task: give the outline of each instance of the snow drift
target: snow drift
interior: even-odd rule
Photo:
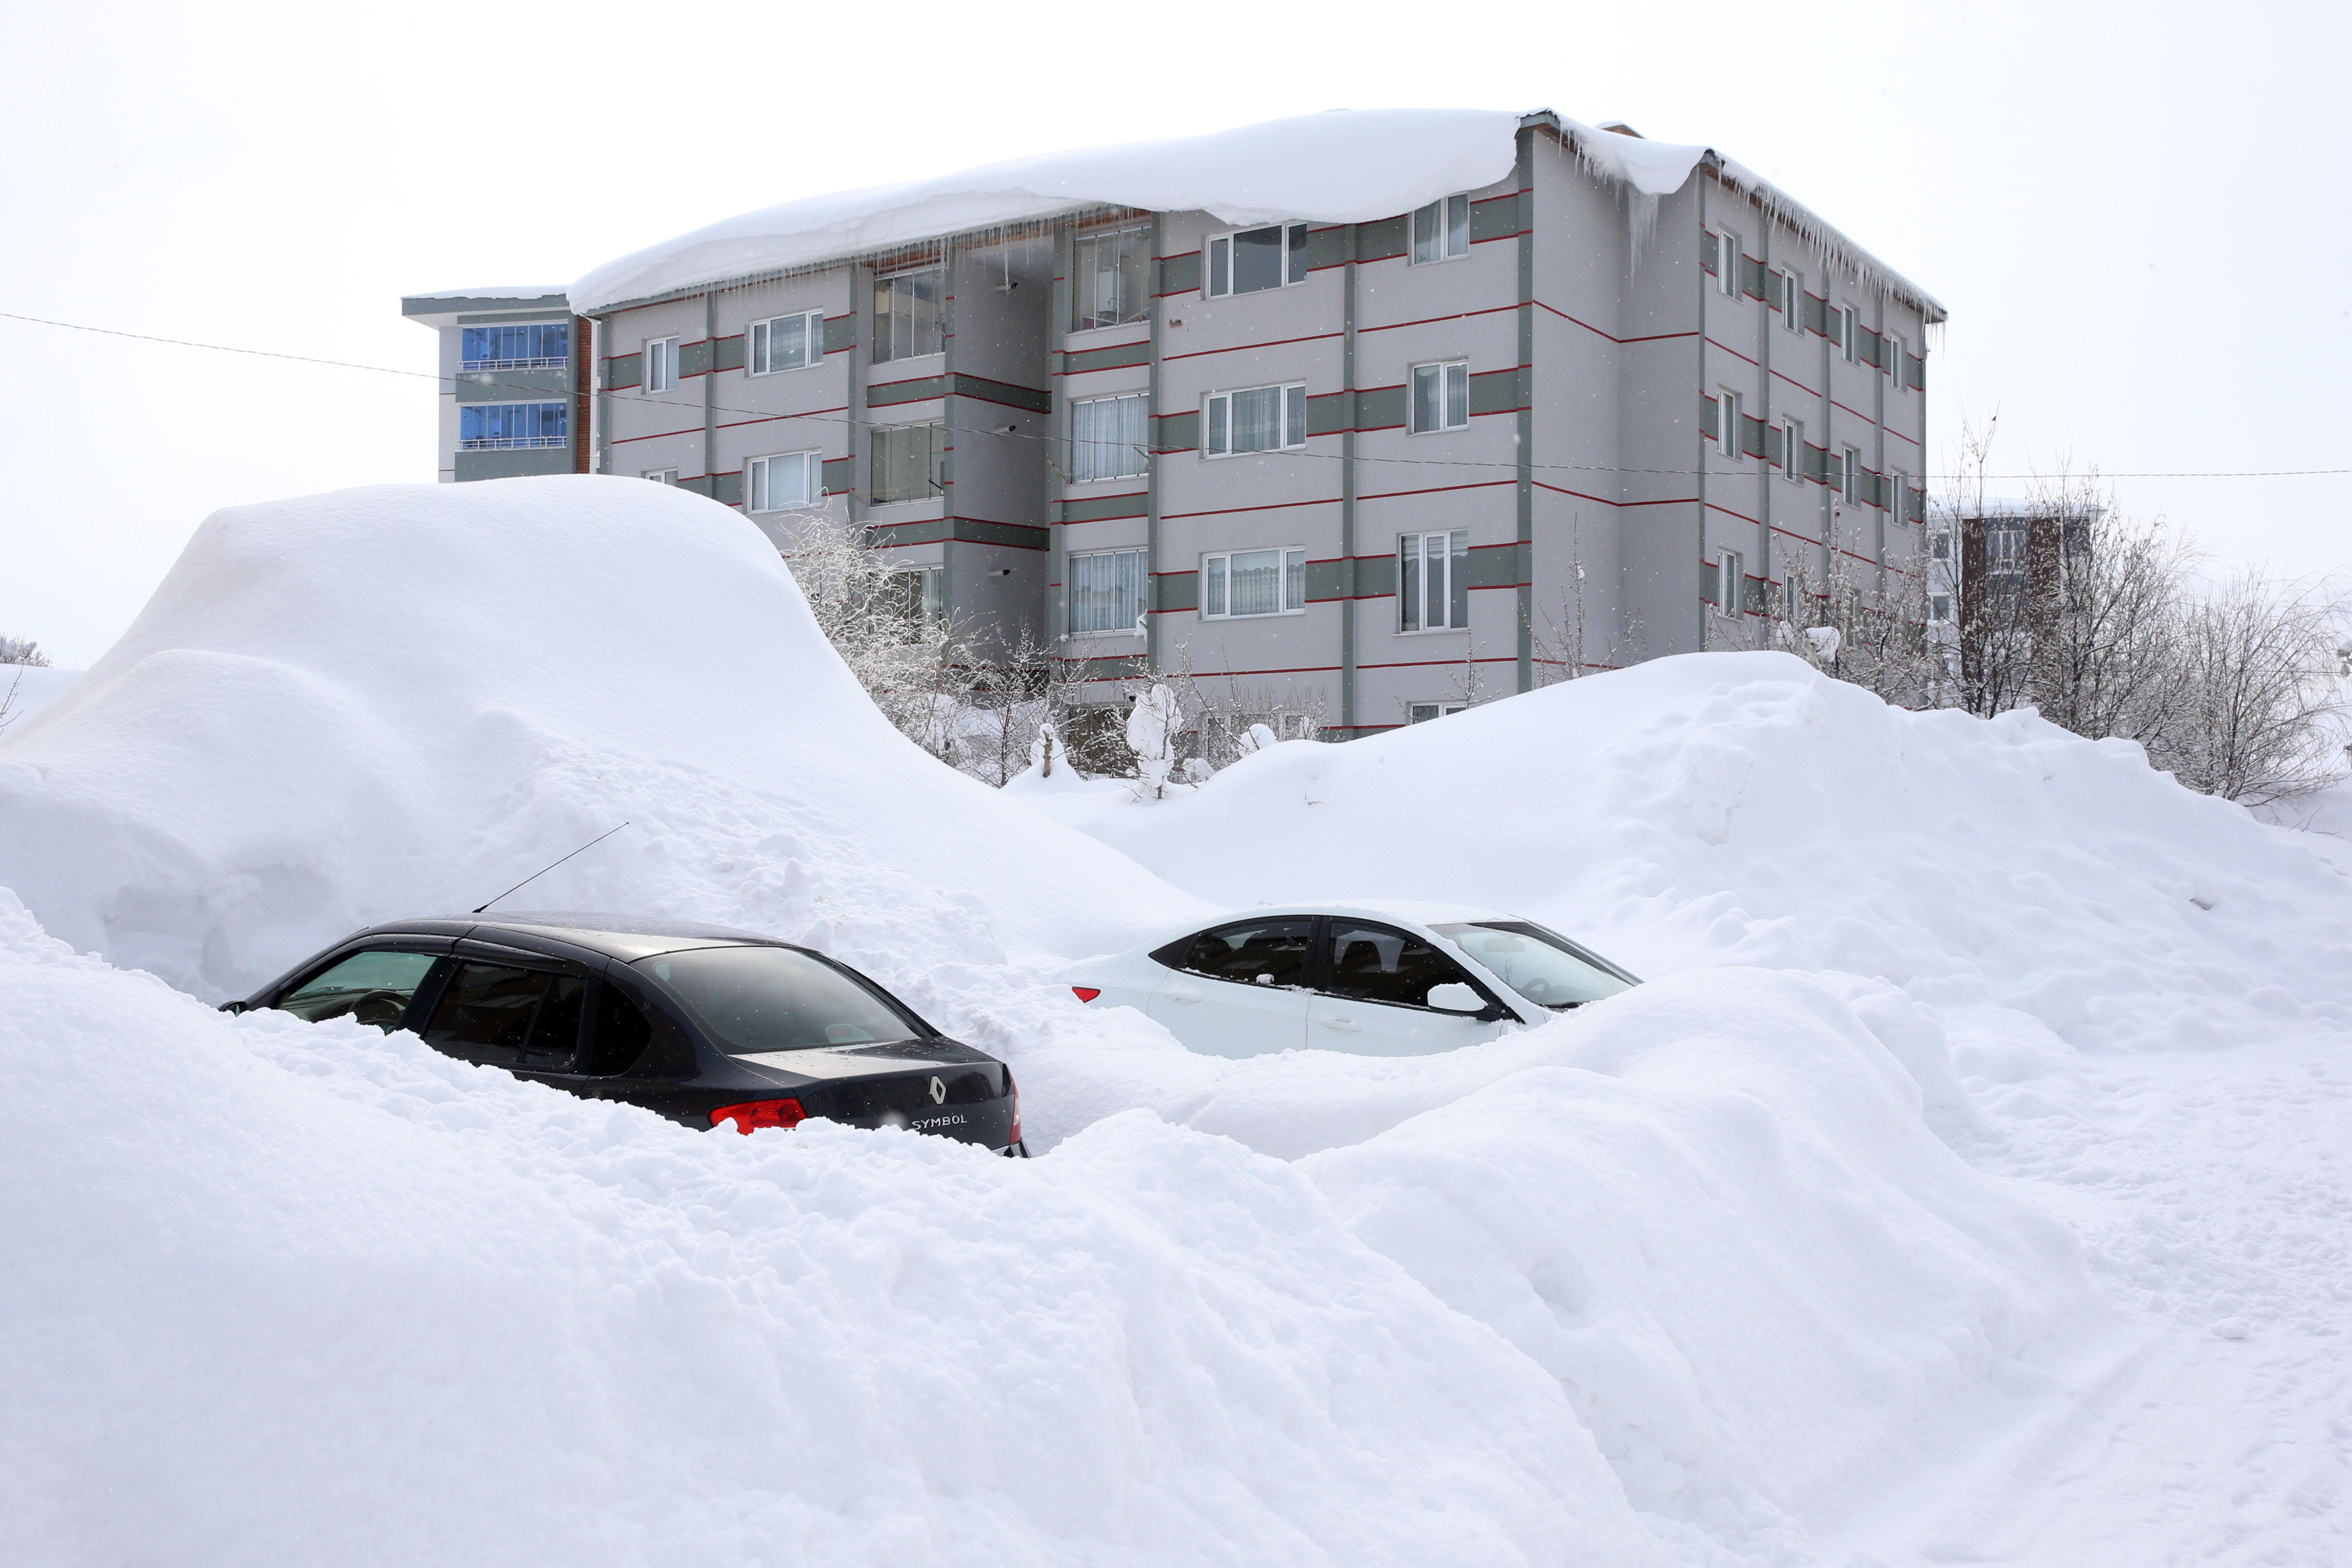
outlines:
[[[2021,711],[1986,722],[1955,712],[1906,713],[1781,653],[1684,655],[1514,698],[1341,747],[1288,743],[1242,760],[1186,797],[1146,809],[1118,792],[1014,794],[1221,905],[1371,895],[1478,903],[1546,921],[1649,975],[1700,965],[1753,964],[1884,978],[1952,1022],[1981,1014],[1969,1065],[1985,1068],[1993,1036],[2021,1048],[2204,1047],[2352,1023],[2352,883],[2237,806],[2180,788],[2127,742],[2087,742]]]
[[[342,932],[386,919],[468,910],[625,819],[633,827],[534,884],[509,907],[611,909],[740,925],[811,940],[853,963],[887,958],[892,974],[1046,952],[1080,953],[1185,915],[1193,903],[1095,842],[1045,822],[924,754],[889,728],[826,645],[775,550],[740,515],[702,497],[632,479],[561,476],[468,485],[380,487],[227,510],[206,520],[124,637],[37,715],[0,736],[0,876],[55,935],[208,997],[239,994]]]

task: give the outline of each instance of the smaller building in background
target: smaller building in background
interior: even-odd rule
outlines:
[[[462,289],[403,297],[402,312],[439,333],[440,409],[437,476],[444,482],[520,476],[590,471],[590,418],[586,324],[574,318],[561,286]]]

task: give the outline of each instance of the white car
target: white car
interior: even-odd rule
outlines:
[[[1538,1023],[1554,1015],[1619,993],[1639,982],[1622,968],[1533,922],[1495,911],[1447,905],[1379,902],[1267,908],[1227,917],[1155,945],[1071,966],[1067,979],[1079,1001],[1098,1006],[1132,1005],[1162,1023],[1187,1047],[1203,1054],[1239,1058],[1307,1047],[1378,1056],[1433,1054],[1492,1039],[1509,1026]]]

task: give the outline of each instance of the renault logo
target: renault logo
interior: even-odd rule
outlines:
[[[946,1097],[947,1091],[943,1082],[939,1077],[934,1076],[929,1080],[929,1092],[935,1104],[943,1104]]]

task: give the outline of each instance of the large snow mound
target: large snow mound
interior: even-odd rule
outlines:
[[[1133,1015],[1059,1011],[1024,1068],[1045,1097],[1126,1075],[1171,1111],[1113,1110],[1030,1163],[908,1134],[807,1125],[791,1137],[688,1132],[627,1106],[579,1100],[354,1025],[217,1015],[152,980],[68,952],[0,893],[0,1163],[12,1194],[0,1388],[22,1420],[0,1442],[0,1542],[9,1561],[170,1561],[545,1562],[1605,1563],[1803,1561],[1813,1534],[2051,1390],[2075,1350],[2104,1337],[2071,1238],[1969,1168],[1927,1129],[1916,1084],[1848,998],[1814,978],[1738,973],[1656,985],[1482,1052],[1378,1064],[1320,1053],[1202,1065]],[[1180,1121],[1192,1120],[1304,1125],[1323,1152],[1286,1163]],[[1254,1093],[1202,1097],[1201,1068]]]
[[[342,932],[380,921],[468,910],[620,822],[634,826],[544,878],[506,906],[614,910],[740,925],[798,938],[903,976],[947,964],[1094,951],[1187,914],[1193,902],[1087,837],[1049,824],[920,752],[884,721],[827,645],[775,550],[733,510],[690,493],[628,479],[569,476],[464,485],[379,487],[227,510],[206,520],[121,641],[31,719],[0,735],[0,877],[57,936],[210,998],[241,994]]]
[[[1782,653],[1685,655],[1540,690],[1340,747],[1288,743],[1243,760],[1187,796],[1148,807],[1111,791],[1015,797],[1097,835],[1192,890],[1227,906],[1346,896],[1430,899],[1509,910],[1553,925],[1649,975],[1698,965],[1756,964],[1885,978],[1952,1021],[1974,1017],[2011,1042],[2100,1048],[2204,1047],[2309,1028],[2339,1035],[2352,1017],[2352,882],[2240,807],[2183,789],[2126,741],[2087,742],[2021,710],[1987,722],[1954,711],[1906,712]]]

